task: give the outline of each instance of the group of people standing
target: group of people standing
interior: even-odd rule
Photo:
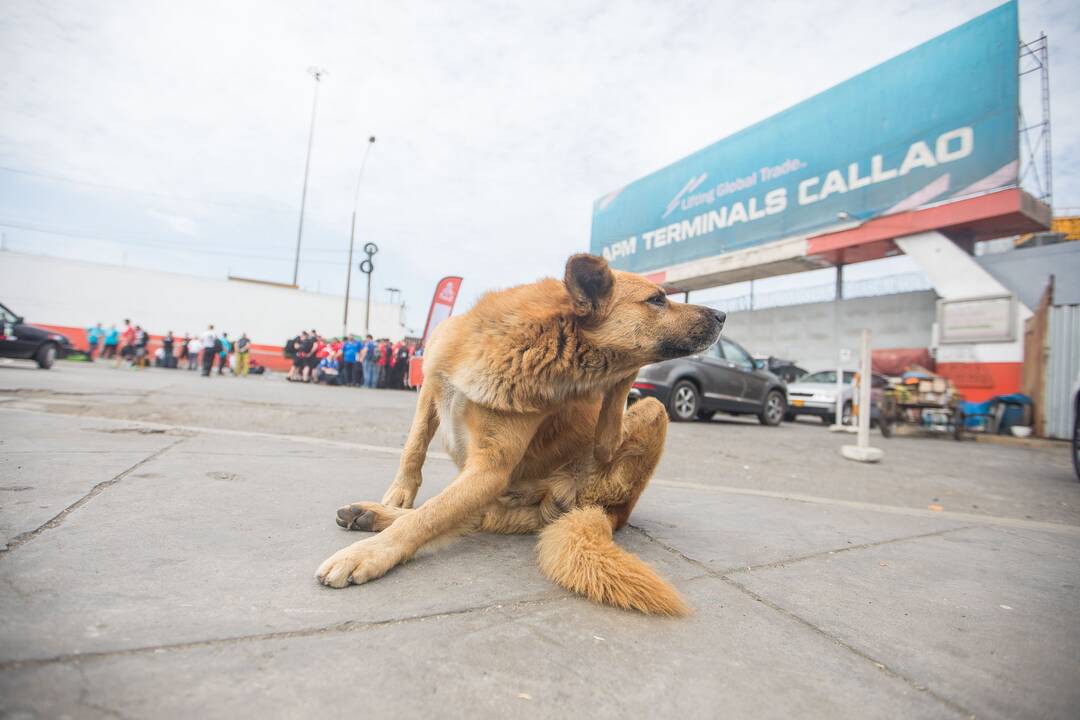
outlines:
[[[292,359],[292,367],[288,376],[289,381],[309,382],[358,387],[408,389],[408,367],[415,350],[415,342],[402,340],[392,344],[388,338],[376,340],[371,334],[362,339],[358,335],[326,339],[313,330],[302,332],[285,343],[285,356]]]
[[[92,362],[96,356],[105,359],[114,360],[116,368],[125,363],[133,367],[144,367],[149,364],[148,358],[150,339],[149,333],[139,325],[133,325],[129,319],[124,319],[122,329],[117,329],[115,323],[106,331],[99,322],[93,327],[87,329],[88,350],[87,355]]]
[[[133,325],[129,319],[124,319],[122,330],[113,325],[106,331],[100,323],[87,329],[88,359],[92,361],[97,357],[115,360],[115,368],[125,363],[132,368],[141,368],[153,365],[165,368],[195,370],[201,369],[203,376],[209,377],[216,366],[219,375],[223,375],[227,369],[239,376],[246,376],[249,372],[260,373],[264,370],[250,360],[251,343],[245,333],[234,341],[225,332],[218,336],[212,324],[197,338],[187,333],[182,337],[176,337],[171,330],[161,337],[160,344],[150,356],[151,335],[139,325]]]
[[[218,335],[212,323],[198,338],[184,337],[184,351],[187,369],[194,370],[201,368],[202,376],[210,377],[216,366],[218,375],[224,375],[227,369],[238,377],[246,377],[252,370],[261,375],[263,368],[254,366],[250,356],[251,342],[245,332],[237,339],[230,339],[227,331]]]

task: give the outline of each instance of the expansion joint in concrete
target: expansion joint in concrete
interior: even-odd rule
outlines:
[[[733,578],[732,575],[758,569],[767,569],[847,551],[864,549],[922,538],[938,536],[967,529],[974,526],[963,527],[841,548],[777,562],[733,570],[715,570],[703,562],[689,556],[672,546],[659,540],[639,526],[628,524],[629,527],[670,553],[701,569],[708,575],[721,581],[774,611],[803,626],[812,632],[825,638],[871,664],[880,671],[931,697],[945,707],[963,717],[974,718],[976,713],[935,692],[923,684],[890,667],[876,658],[813,623],[809,620],[753,591]]]
[[[120,657],[162,653],[210,647],[221,647],[267,641],[334,635],[447,618],[491,611],[544,605],[567,600],[562,596],[525,599],[508,603],[496,603],[425,614],[375,621],[347,621],[319,627],[193,641],[95,652],[63,654],[46,658],[19,659],[0,662],[0,672],[26,668],[69,663],[76,663]]]
[[[167,446],[161,448],[142,459],[113,477],[99,483],[83,496],[65,508],[52,518],[35,529],[21,533],[11,540],[6,547],[0,549],[0,559],[38,536],[47,530],[53,529],[62,525],[70,514],[74,512],[110,487],[120,482],[126,477],[143,466],[159,458],[171,449],[188,439],[189,435],[185,435]]]

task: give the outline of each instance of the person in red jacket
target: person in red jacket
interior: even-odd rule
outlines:
[[[390,361],[390,348],[388,340],[384,338],[379,341],[377,348],[377,388],[385,388],[387,383]]]
[[[135,353],[135,342],[136,332],[129,319],[124,319],[124,327],[120,336],[120,351],[116,358],[116,367],[119,367],[122,361],[133,362]]]

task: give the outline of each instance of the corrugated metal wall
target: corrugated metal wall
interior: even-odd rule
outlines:
[[[1072,391],[1080,371],[1080,305],[1050,306],[1047,321],[1047,340],[1048,356],[1044,403],[1045,432],[1048,437],[1066,439],[1071,439],[1073,430],[1073,418]]]

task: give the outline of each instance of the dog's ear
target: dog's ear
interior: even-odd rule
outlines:
[[[567,263],[564,281],[571,298],[575,315],[584,316],[595,313],[610,295],[614,284],[614,277],[606,261],[602,257],[586,254],[577,254],[570,257]]]

